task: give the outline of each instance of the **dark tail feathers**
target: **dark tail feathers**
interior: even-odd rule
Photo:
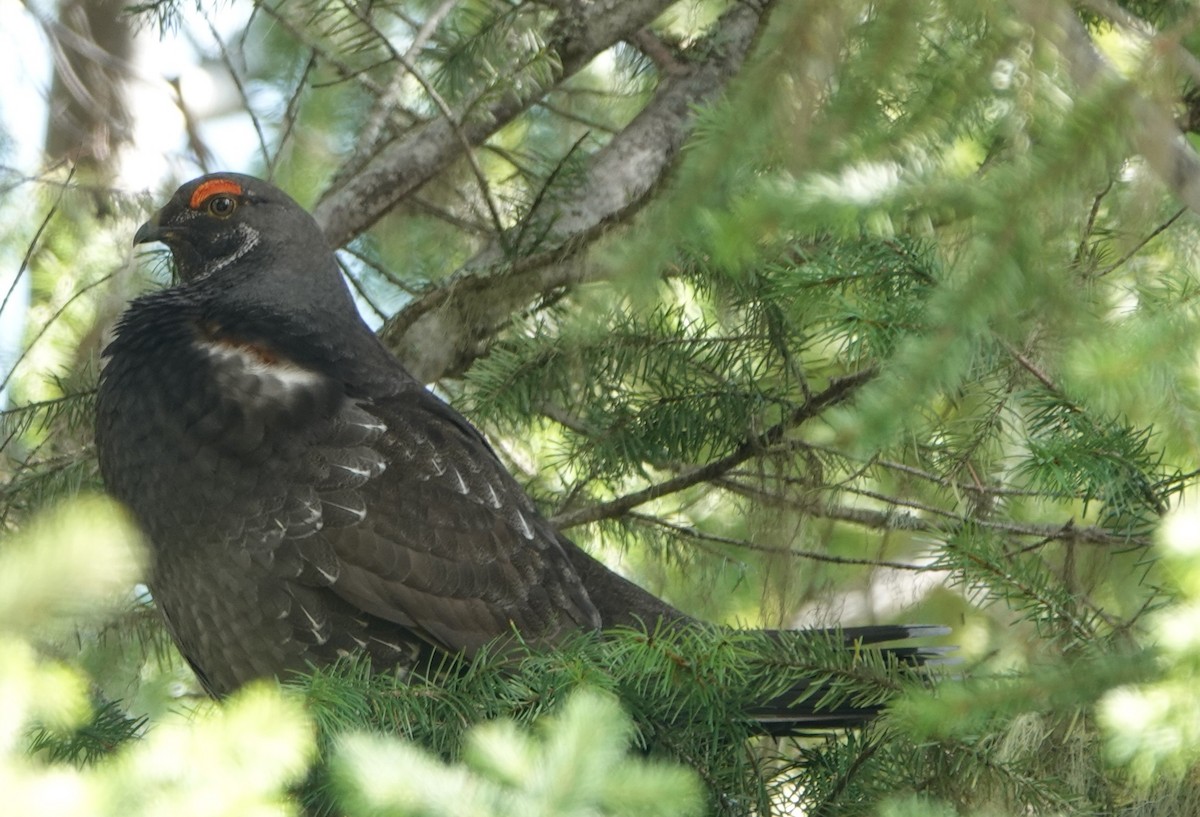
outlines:
[[[795,736],[826,730],[860,726],[875,718],[886,705],[886,701],[863,701],[833,694],[835,681],[818,678],[798,682],[783,693],[751,709],[749,713],[767,734],[778,736]],[[790,630],[770,631],[770,635],[780,640],[823,638],[833,641],[840,640],[846,649],[852,665],[858,656],[866,656],[868,650],[886,662],[916,668],[945,663],[947,654],[954,651],[955,647],[933,647],[908,644],[902,642],[948,635],[950,628],[934,625],[877,625],[825,630],[794,631]],[[828,705],[826,699],[837,701]]]

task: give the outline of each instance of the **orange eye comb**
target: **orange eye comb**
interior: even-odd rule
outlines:
[[[214,195],[220,193],[230,194],[236,196],[242,195],[244,189],[238,183],[228,179],[217,178],[209,180],[199,185],[194,191],[189,202],[189,207],[194,210],[200,208],[205,201]]]

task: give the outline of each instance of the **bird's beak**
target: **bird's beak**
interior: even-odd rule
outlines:
[[[140,226],[135,235],[133,241],[134,245],[162,241],[165,236],[165,232],[160,227],[161,211],[154,214],[150,220]]]

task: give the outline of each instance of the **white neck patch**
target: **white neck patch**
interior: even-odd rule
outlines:
[[[244,223],[238,223],[234,228],[236,233],[241,236],[242,240],[232,252],[211,262],[201,272],[200,277],[206,277],[232,264],[244,256],[260,243],[261,236],[258,230]]]

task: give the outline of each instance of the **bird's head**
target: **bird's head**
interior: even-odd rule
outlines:
[[[135,233],[134,244],[162,242],[171,250],[180,282],[163,300],[157,292],[140,299],[155,305],[185,303],[204,316],[197,328],[203,343],[255,348],[260,358],[284,359],[332,374],[366,391],[410,388],[413,382],[362,319],[335,256],[314,218],[287,194],[270,183],[251,176],[225,172],[206,175],[186,183]]]
[[[308,213],[288,195],[271,184],[253,177],[234,173],[217,173],[200,177],[181,186],[163,208],[139,228],[134,238],[134,244],[162,242],[171,250],[180,279],[185,283],[209,277],[241,260],[255,255],[273,259],[330,255],[318,225]]]

